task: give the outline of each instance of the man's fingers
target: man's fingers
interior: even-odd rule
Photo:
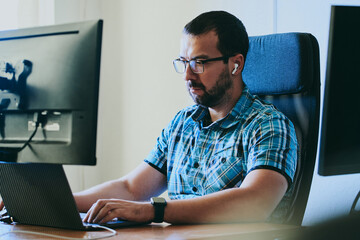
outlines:
[[[134,203],[129,203],[129,202],[116,199],[102,199],[104,200],[99,200],[95,203],[93,205],[87,213],[84,219],[84,222],[95,223],[102,223],[110,221],[115,218],[124,219],[124,220],[128,217],[131,210],[135,206]]]
[[[87,213],[86,216],[84,220],[87,222],[91,223],[95,222],[94,220],[98,214],[99,210],[100,211],[104,204],[104,200],[99,200],[95,203],[94,203]]]
[[[113,212],[111,211],[116,208],[118,204],[111,202],[106,202],[98,212],[96,216],[93,221],[93,222],[98,223],[98,222],[102,223],[107,221],[105,220],[108,219],[110,220],[115,217]]]
[[[83,217],[83,222],[90,222],[90,216],[93,210],[95,204],[96,204],[95,202],[92,206],[87,212],[84,218]]]
[[[84,218],[83,217],[83,222],[88,222],[89,214],[90,209],[86,214]]]
[[[115,218],[115,213],[112,211],[108,211],[108,212],[100,221],[99,219],[99,223],[105,223],[110,221]]]
[[[102,222],[103,218],[104,218],[109,214],[110,214],[113,209],[117,206],[116,202],[113,202],[113,200],[98,200],[90,209],[87,214],[84,220],[84,221],[92,223],[95,223]]]

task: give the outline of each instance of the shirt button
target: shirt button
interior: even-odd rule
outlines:
[[[226,161],[226,158],[222,158],[221,161],[223,163],[227,162]]]
[[[198,168],[199,167],[199,163],[197,162],[194,163],[194,168]]]
[[[194,187],[191,189],[195,192],[199,191],[198,190],[196,187]]]

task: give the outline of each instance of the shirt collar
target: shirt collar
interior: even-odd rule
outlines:
[[[233,126],[239,122],[240,120],[244,118],[244,114],[251,104],[253,97],[249,91],[248,87],[244,84],[244,88],[240,97],[240,98],[237,102],[232,110],[223,118],[215,122],[211,123],[208,127],[214,126],[218,126],[222,128],[229,128]],[[194,121],[198,122],[203,126],[207,126],[206,122],[209,122],[210,116],[208,109],[209,108],[199,105],[198,105],[196,110],[195,111],[191,116]]]

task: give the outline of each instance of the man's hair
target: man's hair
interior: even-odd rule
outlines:
[[[245,27],[241,21],[236,17],[228,12],[222,11],[210,11],[212,12],[207,12],[200,15],[187,24],[184,28],[184,33],[189,34],[196,36],[198,35],[205,34],[211,31],[215,31],[218,37],[218,43],[217,47],[220,52],[225,56],[229,56],[234,55],[239,53],[243,55],[245,60],[249,46],[249,42],[248,35],[246,31]]]

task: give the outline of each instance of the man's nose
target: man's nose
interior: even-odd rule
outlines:
[[[190,66],[190,65],[189,61],[188,64],[187,62],[185,66],[184,79],[185,81],[190,80],[192,80],[196,78],[197,76],[197,74],[193,73],[193,72]]]

